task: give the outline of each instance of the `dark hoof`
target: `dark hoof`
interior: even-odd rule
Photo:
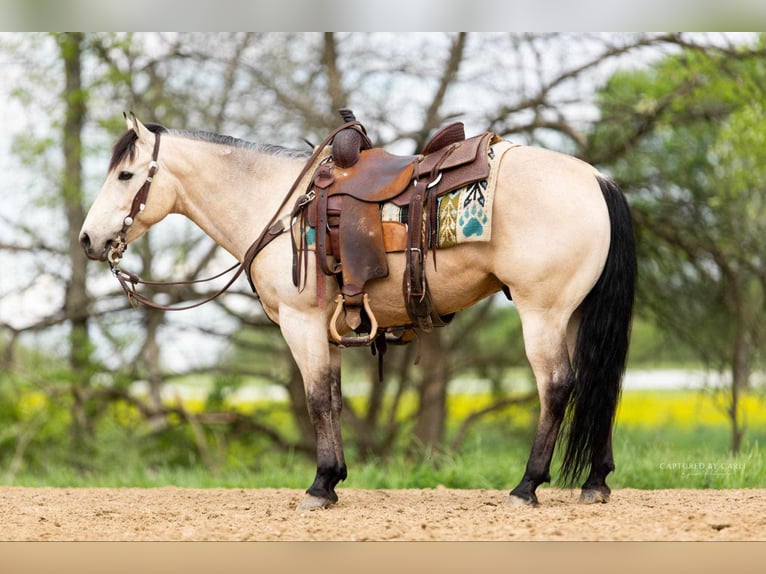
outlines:
[[[300,512],[307,511],[311,511],[321,509],[326,509],[337,502],[337,497],[333,500],[329,498],[315,496],[307,493],[304,498],[298,506],[296,510]]]
[[[521,507],[534,507],[538,506],[538,500],[536,494],[533,492],[524,492],[523,490],[515,489],[510,492],[510,493],[506,503],[508,506]]]
[[[583,504],[608,503],[610,497],[610,488],[589,489],[582,489],[579,502]]]
[[[506,506],[517,507],[537,507],[539,503],[535,500],[531,500],[510,494],[506,501]]]

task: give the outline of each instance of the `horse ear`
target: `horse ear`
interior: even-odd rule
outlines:
[[[127,128],[135,132],[139,140],[146,140],[149,133],[150,133],[144,124],[140,122],[134,113],[132,111],[128,113],[123,113],[126,120]]]

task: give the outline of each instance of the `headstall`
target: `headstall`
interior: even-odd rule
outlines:
[[[127,296],[132,307],[140,303],[152,308],[168,311],[177,311],[191,309],[213,300],[228,290],[243,272],[247,275],[254,293],[255,286],[249,271],[254,259],[262,249],[277,237],[290,230],[292,222],[286,226],[278,217],[324,148],[340,130],[360,124],[353,120],[334,130],[318,145],[271,218],[262,231],[246,252],[241,263],[237,263],[219,274],[209,278],[171,282],[166,282],[142,280],[134,273],[120,269],[118,265],[127,247],[126,234],[135,221],[136,216],[144,210],[152,181],[159,168],[158,157],[160,142],[160,132],[155,132],[156,137],[151,161],[147,178],[133,199],[129,213],[124,219],[122,228],[112,242],[106,257],[111,269]],[[183,306],[171,306],[157,303],[140,294],[136,290],[137,285],[159,286],[188,285],[209,282],[237,270],[224,287],[211,295],[196,303]]]

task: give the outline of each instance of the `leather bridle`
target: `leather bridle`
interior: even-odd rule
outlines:
[[[133,224],[137,215],[145,209],[148,194],[154,177],[159,168],[158,159],[161,133],[156,131],[152,159],[149,165],[149,170],[147,178],[132,200],[130,211],[123,221],[123,225],[110,247],[107,255],[107,259],[113,271],[121,259],[123,254],[127,247],[126,235],[129,229]]]
[[[260,234],[247,250],[241,263],[237,263],[217,275],[203,279],[168,282],[142,280],[136,274],[120,269],[118,265],[127,247],[126,235],[135,220],[136,216],[144,210],[152,181],[159,168],[158,159],[160,140],[160,132],[155,132],[156,137],[151,161],[147,178],[133,199],[130,212],[123,222],[122,228],[110,246],[107,257],[112,272],[119,282],[132,307],[140,303],[152,308],[168,311],[177,311],[195,308],[213,300],[228,290],[243,272],[247,275],[251,288],[257,294],[250,270],[253,261],[260,251],[279,236],[291,229],[292,223],[285,225],[279,215],[282,211],[304,178],[320,156],[325,147],[329,144],[337,133],[343,129],[362,125],[356,121],[350,121],[334,130],[317,146],[277,209]],[[181,306],[171,306],[157,303],[138,293],[135,288],[140,284],[151,286],[182,286],[208,282],[221,277],[236,270],[227,283],[221,289],[197,303]],[[305,195],[301,195],[297,200],[296,205],[306,201]]]
[[[123,225],[116,237],[112,242],[107,255],[107,260],[114,275],[119,282],[132,307],[140,303],[152,308],[168,311],[173,310],[183,310],[197,307],[217,297],[227,290],[244,270],[244,264],[237,263],[217,275],[203,279],[167,282],[142,280],[134,273],[120,269],[118,265],[127,247],[127,233],[138,215],[145,209],[149,191],[154,178],[159,168],[158,159],[160,145],[161,133],[155,131],[155,141],[147,178],[132,200],[130,211],[123,221]],[[211,296],[197,303],[180,307],[166,305],[154,302],[136,291],[137,284],[152,286],[178,286],[209,282],[223,276],[240,266],[239,270],[222,289]]]

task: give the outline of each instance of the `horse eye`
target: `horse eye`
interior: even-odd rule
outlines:
[[[133,173],[126,171],[121,171],[118,175],[118,179],[121,181],[126,181],[130,180],[133,176]]]

